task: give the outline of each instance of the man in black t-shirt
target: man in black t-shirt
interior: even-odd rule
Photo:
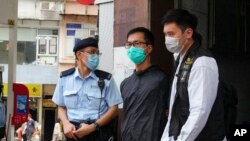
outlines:
[[[153,49],[154,40],[153,35],[149,30],[143,27],[139,27],[131,30],[127,35],[127,44],[126,42],[127,54],[128,56],[135,65],[135,72],[129,77],[124,80],[121,84],[121,94],[124,102],[123,105],[124,117],[121,124],[121,141],[160,141],[167,119],[166,113],[168,108],[167,109],[169,86],[169,79],[156,65],[152,65],[150,61],[150,54],[152,53]]]

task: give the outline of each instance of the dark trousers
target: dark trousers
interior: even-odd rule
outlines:
[[[22,135],[23,139],[23,141],[27,141],[26,133]]]
[[[95,131],[88,135],[83,137],[83,138],[78,139],[77,141],[115,141],[114,138],[114,126],[112,121],[111,123],[105,126],[101,127],[99,131]],[[78,129],[80,124],[81,123],[70,122],[76,126],[76,129]],[[72,139],[67,138],[67,141],[74,141],[76,140]],[[84,124],[91,124],[94,122],[87,122]]]
[[[4,139],[5,133],[5,127],[0,127],[0,141],[3,137]]]

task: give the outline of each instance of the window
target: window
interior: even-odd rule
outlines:
[[[96,32],[95,27],[95,25],[90,25],[78,23],[67,23],[66,26],[66,44],[64,48],[64,57],[74,57],[73,48],[76,43],[80,40],[92,36],[90,37],[94,37]]]
[[[57,38],[53,37],[49,40],[49,54],[56,54],[57,52]]]
[[[36,64],[57,65],[58,51],[58,30],[45,29],[27,28],[18,28],[17,33],[17,59],[16,63],[19,64],[26,64],[24,65]],[[0,64],[8,64],[9,39],[9,29],[7,28],[0,28]]]
[[[34,64],[36,57],[36,42],[26,41],[18,41],[17,44],[17,64]],[[0,64],[8,64],[8,45],[9,41],[0,41]]]
[[[57,36],[49,35],[40,35],[36,37],[37,39],[37,57],[36,64],[43,65],[57,65],[57,61],[58,55],[57,57],[58,51],[58,38]]]
[[[38,40],[39,48],[39,54],[46,54],[46,47],[47,45],[45,37],[43,37]]]

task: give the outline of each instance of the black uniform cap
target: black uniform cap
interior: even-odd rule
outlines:
[[[74,52],[75,52],[86,47],[89,47],[90,46],[98,48],[98,43],[97,39],[96,39],[92,37],[89,37],[81,40],[74,46],[73,51]]]

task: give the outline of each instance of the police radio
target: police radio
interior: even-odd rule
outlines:
[[[105,83],[104,79],[100,78],[99,77],[98,83],[99,89],[100,87],[101,95],[99,107],[98,114],[98,120],[100,117],[100,110],[102,99],[102,95],[105,84]]]
[[[104,79],[100,78],[98,81],[98,85],[101,91],[101,96],[102,94],[102,92],[104,88],[105,84],[105,83]]]

